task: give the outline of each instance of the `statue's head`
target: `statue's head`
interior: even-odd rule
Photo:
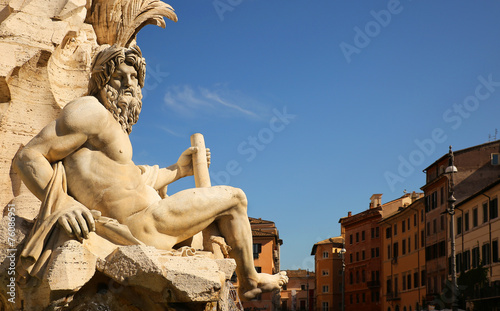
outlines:
[[[141,89],[144,85],[146,64],[139,47],[135,46],[127,48],[112,46],[105,49],[98,54],[92,67],[91,76],[89,86],[89,95],[97,97],[102,104],[109,110],[127,133],[131,132],[132,127],[138,120],[142,105],[142,96]]]

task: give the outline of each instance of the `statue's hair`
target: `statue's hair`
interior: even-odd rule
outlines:
[[[91,75],[89,83],[88,94],[94,96],[98,95],[99,91],[109,82],[111,76],[119,65],[125,62],[126,64],[134,67],[137,73],[138,84],[142,88],[144,87],[146,64],[145,60],[142,56],[142,52],[138,46],[135,45],[129,48],[111,46],[105,49],[98,54],[91,69]]]

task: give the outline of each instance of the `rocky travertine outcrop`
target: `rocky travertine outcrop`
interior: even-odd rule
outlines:
[[[108,252],[93,254],[86,245],[74,240],[68,240],[55,250],[46,275],[36,287],[29,285],[21,290],[24,309],[36,311],[41,310],[77,310],[90,303],[96,306],[110,307],[109,303],[133,304],[139,310],[165,310],[181,305],[188,308],[204,306],[208,303],[220,300],[220,292],[234,272],[236,265],[233,259],[214,259],[206,254],[197,254],[193,249],[170,252],[162,251],[150,246],[138,245],[118,247],[104,258],[100,257]],[[109,295],[114,296],[103,299]]]
[[[84,23],[86,15],[86,0],[65,0],[47,1],[34,0],[30,1],[0,1],[0,194],[0,205],[3,211],[0,232],[0,268],[7,268],[11,262],[9,255],[15,254],[16,260],[20,252],[18,246],[30,232],[34,219],[37,215],[40,203],[27,189],[12,169],[12,160],[18,150],[47,124],[55,119],[68,99],[85,94],[92,55],[98,47],[92,25]],[[2,274],[0,281],[0,301],[8,308],[13,305],[8,299],[14,298],[5,292],[15,275],[13,269],[11,274]],[[20,303],[20,293],[16,290],[15,302]],[[13,230],[9,231],[9,224],[13,224]]]
[[[160,252],[154,248],[141,245],[121,247],[106,245],[99,251],[88,246],[91,241],[81,243],[75,240],[67,240],[51,254],[47,273],[35,288],[32,282],[19,287],[15,282],[18,260],[24,241],[29,235],[40,206],[40,201],[32,195],[12,169],[12,160],[18,151],[46,125],[55,119],[68,101],[86,95],[92,61],[97,52],[109,43],[126,46],[134,43],[137,32],[145,25],[152,23],[165,28],[164,16],[175,21],[177,17],[170,6],[158,0],[0,0],[0,206],[3,212],[0,222],[0,270],[5,271],[0,278],[0,310],[146,310],[203,309],[211,302],[218,301],[220,291],[235,269],[234,261],[200,256],[183,257],[176,253]]]

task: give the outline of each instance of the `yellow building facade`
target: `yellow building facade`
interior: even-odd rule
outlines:
[[[423,304],[426,295],[425,240],[425,208],[424,199],[421,198],[409,205],[405,205],[395,212],[387,215],[380,221],[380,225],[382,237],[382,285],[381,289],[382,293],[381,306],[381,311],[413,311],[420,310]]]
[[[486,187],[472,196],[456,205],[455,212],[455,234],[456,266],[457,276],[480,266],[487,268],[488,287],[479,288],[480,284],[469,284],[464,286],[472,286],[473,290],[468,292],[468,296],[465,307],[470,310],[474,309],[474,302],[480,301],[485,302],[492,306],[497,306],[497,310],[500,310],[500,261],[499,254],[500,222],[498,202],[500,195],[500,180]],[[448,253],[451,253],[451,243],[448,243]],[[461,291],[468,289],[460,287]]]
[[[426,266],[427,280],[426,285],[427,291],[426,302],[434,308],[451,308],[450,292],[451,288],[449,283],[450,277],[449,270],[451,253],[450,240],[450,216],[447,212],[449,204],[451,181],[451,175],[445,172],[450,165],[451,156],[449,152],[438,159],[425,169],[426,184],[420,188],[424,191],[426,200]],[[453,195],[457,206],[475,196],[486,187],[497,181],[500,175],[500,166],[498,161],[500,154],[500,140],[486,143],[459,150],[453,152],[454,156],[454,165],[457,170],[453,175],[454,189]],[[460,217],[460,211],[457,210],[456,216]],[[478,214],[482,207],[478,207]],[[457,238],[457,245],[461,242]],[[468,217],[473,217],[470,213]]]

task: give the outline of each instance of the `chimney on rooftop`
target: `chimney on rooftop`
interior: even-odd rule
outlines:
[[[370,209],[375,208],[379,206],[381,206],[381,200],[382,194],[373,194],[370,199]]]
[[[350,211],[348,211],[348,217],[351,217],[352,216],[352,212]]]
[[[414,191],[412,192],[411,201],[413,202],[419,198],[419,195]]]

